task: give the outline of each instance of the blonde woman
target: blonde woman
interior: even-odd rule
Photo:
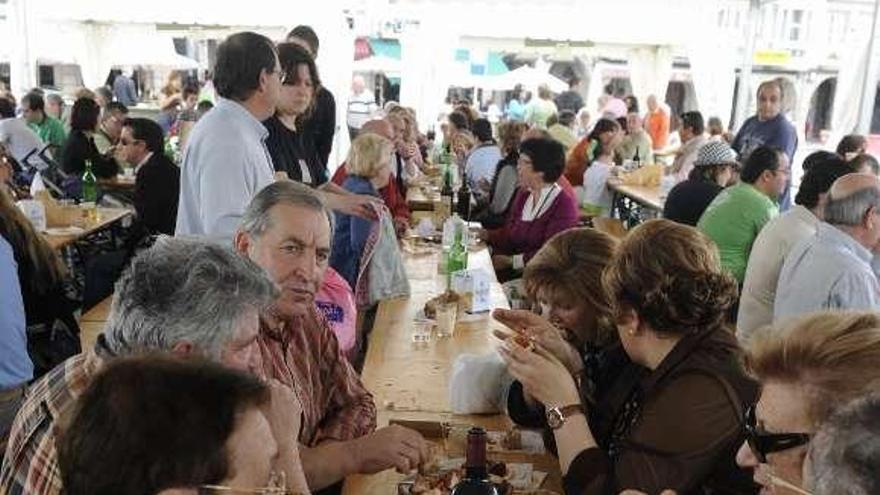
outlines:
[[[750,342],[748,363],[751,372],[762,384],[761,398],[745,415],[747,438],[737,454],[737,462],[741,467],[754,469],[754,481],[764,486],[762,493],[790,494],[805,489],[802,472],[810,441],[814,434],[839,406],[877,389],[880,377],[880,315],[872,312],[827,312],[809,316],[782,327],[767,327],[752,336]]]
[[[390,166],[393,149],[392,143],[383,137],[375,134],[361,134],[353,141],[346,163],[348,175],[342,185],[343,189],[354,194],[380,197],[378,190],[386,186],[391,178],[391,170]],[[374,221],[344,213],[337,213],[330,264],[354,289],[356,283],[362,254]]]

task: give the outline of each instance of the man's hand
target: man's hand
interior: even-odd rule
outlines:
[[[392,425],[387,427],[379,429],[373,433],[353,441],[353,452],[358,460],[358,472],[364,474],[371,474],[394,468],[401,473],[408,473],[430,460],[428,444],[418,432],[398,425]]]
[[[382,199],[367,195],[357,195],[353,194],[347,195],[343,195],[325,192],[324,198],[329,208],[335,211],[363,218],[369,220],[378,220],[373,205],[378,206],[383,206]]]
[[[493,268],[497,271],[500,271],[513,268],[513,259],[511,256],[503,255],[492,255],[491,259],[492,259]]]

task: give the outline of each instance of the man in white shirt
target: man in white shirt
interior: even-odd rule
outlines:
[[[777,284],[783,264],[792,249],[801,242],[814,236],[822,218],[828,190],[837,179],[854,170],[834,153],[820,151],[812,154],[804,161],[805,174],[802,179],[795,201],[796,205],[790,210],[772,220],[761,230],[752,248],[744,281],[737,321],[737,336],[744,343],[755,329],[772,323]]]
[[[354,75],[352,82],[352,93],[349,98],[347,113],[347,123],[351,139],[354,139],[364,124],[371,119],[373,115],[378,109],[374,94],[370,91],[366,89],[366,85],[364,79],[361,75]]]
[[[0,97],[0,145],[4,146],[11,155],[21,166],[26,167],[30,164],[35,165],[43,162],[36,153],[43,149],[44,144],[37,135],[24,120],[15,117],[15,104],[6,98]],[[25,158],[28,158],[28,163],[25,163]]]
[[[812,312],[826,310],[880,310],[880,283],[871,266],[874,255],[880,248],[880,178],[871,174],[852,173],[839,178],[830,189],[824,212],[825,221],[818,225],[816,234],[797,245],[785,260],[777,287],[774,309],[774,323]]]
[[[282,75],[274,44],[267,37],[251,32],[241,32],[230,36],[218,47],[213,79],[218,96],[217,105],[194,126],[184,153],[181,169],[179,206],[175,234],[206,236],[229,243],[247,206],[259,190],[273,182],[273,165],[264,141],[269,133],[261,122],[273,115],[279,96]]]

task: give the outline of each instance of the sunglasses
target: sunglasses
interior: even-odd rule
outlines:
[[[759,462],[763,464],[767,463],[766,455],[770,453],[778,452],[808,444],[811,438],[811,434],[801,433],[769,433],[758,427],[754,404],[747,409],[745,416],[745,425],[747,443]]]

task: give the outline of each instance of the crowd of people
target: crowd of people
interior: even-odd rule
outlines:
[[[876,462],[880,344],[880,287],[873,260],[880,247],[880,177],[864,137],[846,136],[836,151],[811,153],[790,209],[791,169],[798,138],[782,110],[783,87],[775,80],[758,87],[756,113],[733,135],[695,110],[676,116],[654,95],[641,113],[638,98],[615,90],[601,97],[592,123],[575,79],[559,96],[542,86],[528,102],[521,88],[513,92],[499,123],[460,100],[441,120],[442,135],[421,134],[414,110],[395,103],[381,108],[356,76],[346,124],[353,143],[344,164],[328,164],[336,123],[335,97],[320,83],[317,34],[307,26],[297,26],[280,44],[254,32],[235,33],[218,46],[212,80],[217,104],[197,115],[199,89],[170,76],[157,120],[127,116],[137,96],[123,74],[101,91],[79,94],[63,125],[64,112],[36,90],[17,100],[0,94],[0,432],[5,445],[0,472],[0,493],[41,495],[150,494],[185,492],[338,493],[346,476],[395,469],[406,473],[429,464],[432,454],[422,434],[400,425],[378,427],[376,405],[359,372],[378,302],[396,289],[400,256],[396,242],[412,225],[405,192],[449,159],[468,194],[467,220],[479,223],[498,279],[520,285],[534,309],[495,310],[492,316],[530,344],[499,331],[501,356],[512,381],[505,393],[507,414],[516,424],[543,430],[546,446],[558,458],[565,493],[757,493],[874,493],[880,484]],[[36,339],[62,331],[77,336],[77,304],[64,289],[70,275],[63,261],[13,202],[23,191],[17,182],[43,170],[34,160],[65,173],[64,194],[78,199],[87,162],[96,176],[111,179],[126,168],[134,168],[135,236],[142,241],[115,283],[109,317],[93,348],[80,350],[76,341],[62,362],[37,352]],[[588,226],[614,210],[607,184],[621,167],[662,161],[671,187],[661,219],[646,220],[619,239]],[[177,132],[187,135],[178,165],[165,144]],[[340,313],[359,323],[354,331],[341,324]]]

